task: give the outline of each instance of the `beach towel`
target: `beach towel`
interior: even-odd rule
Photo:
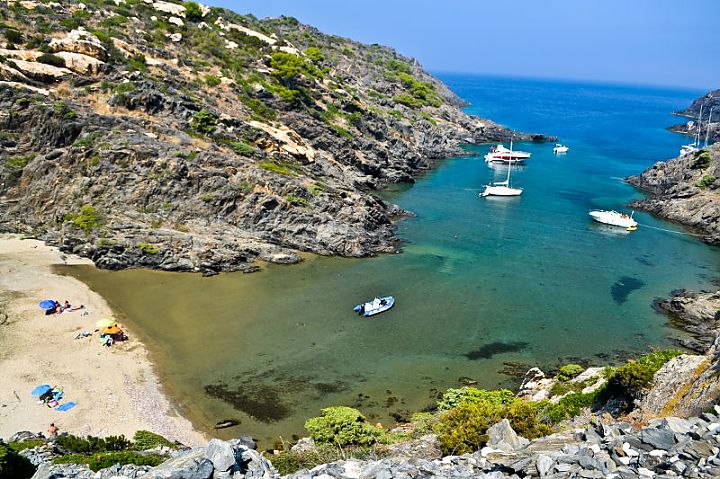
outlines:
[[[55,410],[60,411],[67,411],[73,408],[77,405],[76,403],[71,401],[56,407],[55,406]]]
[[[41,396],[43,395],[52,389],[50,385],[48,384],[45,384],[38,386],[31,391],[31,395],[36,396]]]

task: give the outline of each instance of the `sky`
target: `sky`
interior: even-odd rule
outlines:
[[[427,69],[435,73],[450,72],[640,84],[693,87],[707,90],[720,88],[720,0],[364,0],[203,0],[208,4],[229,8],[239,13],[251,13],[260,18],[284,15],[292,16],[325,32],[368,43],[377,43],[394,47],[402,54],[416,58]]]

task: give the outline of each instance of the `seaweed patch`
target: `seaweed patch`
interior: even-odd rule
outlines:
[[[489,359],[496,355],[505,353],[521,351],[529,346],[529,344],[525,342],[515,341],[513,342],[494,342],[483,345],[479,349],[466,353],[465,355],[469,360]]]
[[[621,304],[627,301],[629,294],[645,285],[645,282],[637,278],[623,276],[613,284],[611,291],[611,295],[613,299],[617,304]]]

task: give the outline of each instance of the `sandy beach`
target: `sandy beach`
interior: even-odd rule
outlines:
[[[109,347],[101,346],[95,324],[99,319],[114,316],[104,299],[73,278],[54,274],[50,267],[55,264],[88,264],[90,260],[63,254],[37,240],[23,240],[14,235],[0,235],[0,438],[8,438],[17,431],[26,430],[44,433],[53,421],[62,431],[78,435],[104,436],[122,434],[131,437],[135,431],[142,429],[155,432],[188,445],[204,444],[205,438],[193,429],[189,421],[179,416],[161,391],[144,346],[128,331],[129,340]],[[75,401],[77,406],[66,412],[57,411],[39,403],[29,392],[40,384],[60,385],[66,393],[62,402]],[[43,299],[68,300],[74,306],[85,305],[83,310],[46,316],[37,303]],[[81,331],[90,331],[92,336],[80,339],[74,339]]]

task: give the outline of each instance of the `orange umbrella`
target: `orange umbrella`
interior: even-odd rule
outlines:
[[[101,334],[115,334],[121,332],[121,329],[115,325],[111,326],[110,326],[103,328],[102,327]]]

